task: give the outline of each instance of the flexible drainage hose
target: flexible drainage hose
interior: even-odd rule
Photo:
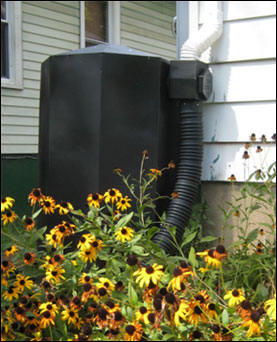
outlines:
[[[201,178],[201,168],[203,153],[203,137],[202,114],[202,101],[198,100],[181,100],[179,110],[179,129],[180,131],[179,158],[176,181],[174,190],[179,196],[171,200],[166,214],[166,226],[161,226],[159,231],[152,240],[156,243],[169,254],[173,254],[176,250],[173,244],[173,240],[168,228],[176,226],[176,238],[177,242],[181,242],[183,234],[191,215],[192,209],[198,194],[198,190]]]

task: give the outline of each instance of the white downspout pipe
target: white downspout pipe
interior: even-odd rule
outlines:
[[[199,60],[203,52],[208,48],[221,36],[223,29],[223,22],[222,1],[205,1],[204,5],[205,9],[204,22],[200,30],[194,34],[191,35],[183,45],[181,49],[180,56],[180,60]]]

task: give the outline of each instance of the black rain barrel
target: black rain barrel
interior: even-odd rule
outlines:
[[[86,199],[88,194],[96,192],[103,194],[108,188],[114,187],[119,189],[122,193],[130,196],[120,177],[112,172],[116,168],[120,168],[126,176],[130,174],[138,180],[142,151],[147,150],[150,158],[146,161],[145,168],[163,168],[173,159],[177,163],[178,149],[178,107],[176,102],[168,98],[167,82],[169,70],[169,62],[165,59],[121,46],[109,44],[102,44],[49,57],[42,65],[41,76],[39,154],[39,172],[40,186],[43,194],[53,196],[57,203],[64,200],[72,203],[75,209],[86,210]],[[171,195],[175,181],[175,170],[171,170],[158,184],[153,190],[163,195]],[[43,218],[43,224],[47,224],[50,228],[64,219],[55,215],[48,215]],[[159,212],[167,210],[168,202],[160,202]]]

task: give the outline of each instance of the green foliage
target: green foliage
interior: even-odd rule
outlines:
[[[89,209],[87,213],[75,209],[67,202],[57,205],[51,197],[42,195],[32,202],[32,216],[20,218],[12,213],[13,202],[7,198],[2,200],[3,208],[1,236],[2,272],[2,339],[14,341],[29,340],[114,340],[185,341],[198,339],[207,340],[223,339],[225,333],[235,341],[253,340],[274,341],[274,316],[271,311],[260,312],[259,321],[261,332],[255,331],[249,337],[248,328],[243,325],[249,321],[251,310],[246,318],[241,316],[239,303],[245,298],[252,303],[252,313],[263,307],[267,310],[272,307],[270,300],[275,293],[275,241],[267,236],[274,235],[276,195],[272,189],[275,169],[273,164],[264,175],[264,183],[246,182],[239,195],[235,197],[228,210],[222,208],[223,216],[222,232],[226,229],[239,229],[239,240],[225,248],[222,244],[209,248],[219,237],[203,235],[202,223],[208,219],[205,214],[207,203],[195,205],[188,225],[180,242],[175,239],[176,227],[168,226],[165,214],[159,216],[156,209],[156,202],[165,198],[158,195],[153,199],[152,186],[164,172],[170,172],[173,163],[161,170],[151,169],[146,172],[143,168],[147,154],[144,150],[140,171],[140,179],[130,181],[130,176],[125,177],[120,169],[115,170],[131,193],[124,196],[116,189],[108,189],[104,195],[92,194],[88,198]],[[177,255],[168,255],[151,239],[159,230],[161,224],[169,230],[177,250]],[[37,227],[37,220],[40,215],[50,214],[56,209],[60,210],[61,222],[54,227]],[[250,219],[256,211],[265,211],[270,221],[255,227]],[[233,306],[230,301],[234,290],[239,290],[239,301]],[[67,249],[75,238],[78,243],[76,251]],[[229,219],[238,211],[237,224],[229,223]],[[268,234],[260,240],[262,227]],[[256,245],[260,238],[259,252]],[[218,325],[218,333],[212,330]],[[34,196],[34,189],[29,196]]]

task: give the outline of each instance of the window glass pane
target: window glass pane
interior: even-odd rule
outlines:
[[[105,42],[108,40],[108,33],[107,26],[108,20],[107,11],[108,1],[85,1],[85,37],[88,38],[97,40]]]
[[[1,77],[9,78],[9,70],[8,51],[8,24],[6,23],[2,23],[1,21]]]
[[[1,1],[1,19],[4,19],[5,21],[6,17],[6,1]]]

